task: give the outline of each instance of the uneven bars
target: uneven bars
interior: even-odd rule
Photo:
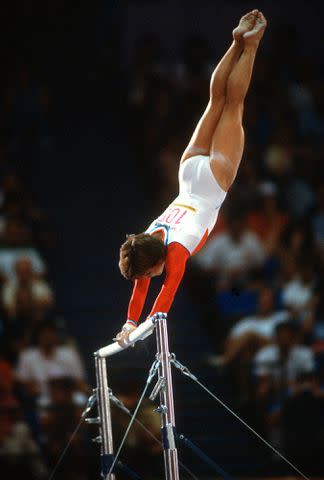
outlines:
[[[115,354],[131,346],[139,340],[143,340],[153,332],[155,325],[154,319],[155,320],[154,316],[150,317],[138,326],[134,331],[130,333],[129,338],[129,343],[125,347],[121,347],[117,341],[107,346],[100,348],[96,353],[95,351],[95,356],[102,357],[107,357]]]

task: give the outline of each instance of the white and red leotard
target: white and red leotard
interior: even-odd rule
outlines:
[[[211,170],[209,156],[200,155],[189,158],[180,165],[179,172],[179,195],[158,218],[153,221],[145,232],[151,234],[162,233],[162,237],[167,248],[167,252],[165,264],[166,275],[162,287],[150,312],[150,316],[157,312],[168,312],[172,304],[175,294],[183,276],[188,258],[196,253],[204,244],[216,222],[219,210],[227,194],[218,184]],[[128,309],[127,322],[137,326],[144,305],[151,279],[147,277],[140,277],[135,282]]]

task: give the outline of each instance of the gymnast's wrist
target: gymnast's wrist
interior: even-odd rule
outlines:
[[[131,319],[127,319],[127,322],[126,320],[125,326],[133,327],[137,328],[138,324],[137,322]]]

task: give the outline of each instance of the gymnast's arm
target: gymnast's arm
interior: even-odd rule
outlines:
[[[159,312],[167,313],[171,307],[176,293],[185,271],[186,263],[190,255],[187,249],[177,242],[169,243],[165,265],[166,273],[166,277],[159,294],[154,304],[149,316],[152,316],[154,313]]]
[[[142,277],[135,280],[134,286],[131,298],[129,303],[127,317],[127,323],[136,327],[141,315],[144,305],[149,287],[151,279],[148,277]]]
[[[188,250],[178,243],[174,242],[169,245],[165,264],[166,276],[160,292],[154,304],[149,316],[157,312],[161,312],[168,313],[179,285],[182,279],[187,261],[190,256]],[[129,305],[126,325],[123,326],[122,331],[117,334],[116,338],[119,344],[123,347],[127,344],[129,334],[136,328],[144,305],[151,279],[147,277],[141,277],[135,281],[133,292]]]

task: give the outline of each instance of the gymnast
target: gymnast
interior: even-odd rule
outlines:
[[[160,275],[165,268],[166,273],[164,282],[151,311],[149,317],[158,312],[168,312],[183,276],[188,258],[196,253],[204,244],[216,222],[219,210],[236,176],[244,148],[244,130],[242,124],[244,101],[250,84],[256,53],[267,24],[266,20],[261,11],[255,9],[242,17],[238,25],[232,32],[233,38],[232,44],[219,63],[211,76],[209,102],[180,161],[179,172],[179,195],[158,218],[154,220],[144,233],[130,235],[120,249],[119,267],[123,276],[134,281],[134,286],[128,309],[127,320],[115,338],[121,346],[127,346],[129,334],[137,327],[152,277]]]

